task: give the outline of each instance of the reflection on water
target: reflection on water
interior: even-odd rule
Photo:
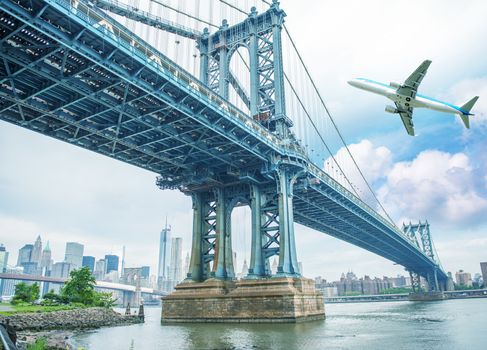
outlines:
[[[160,325],[160,308],[146,308],[146,324],[123,327],[108,328],[80,334],[74,338],[75,345],[92,350],[119,349],[150,350],[155,349],[318,349],[477,349],[487,349],[487,299],[473,299],[423,303],[401,302],[342,304],[331,304],[326,306],[327,320],[296,324],[182,324]]]

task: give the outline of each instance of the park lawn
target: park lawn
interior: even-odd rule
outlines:
[[[37,305],[24,305],[2,304],[13,308],[9,311],[0,311],[0,315],[6,316],[21,313],[44,312],[48,312],[64,310],[69,310],[74,309],[80,306],[66,305],[47,306]]]

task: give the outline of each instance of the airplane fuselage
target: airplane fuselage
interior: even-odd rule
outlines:
[[[349,81],[348,83],[353,86],[360,89],[384,96],[396,103],[407,108],[425,108],[441,112],[463,115],[468,115],[469,111],[463,111],[460,107],[419,94],[416,94],[415,98],[408,96],[402,95],[397,92],[397,87],[364,78],[359,78]]]

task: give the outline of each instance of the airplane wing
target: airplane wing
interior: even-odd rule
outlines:
[[[397,92],[403,95],[409,96],[413,98],[416,96],[417,89],[425,75],[431,63],[431,60],[425,60],[406,80],[401,88],[398,89]]]
[[[400,111],[399,114],[408,134],[412,136],[415,136],[414,129],[413,120],[412,122],[413,109],[411,108],[405,108],[397,103],[396,102],[396,106],[399,111]]]

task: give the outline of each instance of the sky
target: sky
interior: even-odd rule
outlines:
[[[403,3],[390,1],[301,1],[281,0],[281,6],[287,13],[286,24],[294,40],[352,153],[386,209],[397,224],[428,220],[437,252],[446,271],[465,270],[474,273],[480,271],[479,261],[487,261],[487,106],[486,20],[487,5],[486,1],[411,1],[406,12]],[[76,241],[85,245],[85,254],[100,258],[109,253],[121,255],[122,245],[126,245],[126,266],[149,265],[154,274],[157,267],[159,233],[167,218],[174,236],[183,237],[183,256],[190,251],[192,213],[190,198],[176,191],[161,191],[155,185],[155,174],[0,121],[0,240],[11,254],[9,265],[17,263],[17,250],[40,235],[44,243],[49,240],[55,261],[63,260],[66,241]],[[425,58],[433,61],[419,89],[422,94],[460,105],[477,95],[481,97],[472,111],[471,129],[466,130],[457,116],[419,109],[413,113],[417,137],[408,136],[397,116],[384,112],[387,99],[352,88],[346,82],[355,77],[364,77],[383,82],[402,82]],[[403,268],[366,251],[321,233],[296,225],[296,244],[305,277],[321,276],[329,280],[337,280],[343,272],[352,271],[359,275],[379,276],[405,274]],[[233,214],[233,246],[237,253],[237,273],[250,254],[250,211],[239,207]],[[249,0],[239,2],[243,8],[249,7]]]

